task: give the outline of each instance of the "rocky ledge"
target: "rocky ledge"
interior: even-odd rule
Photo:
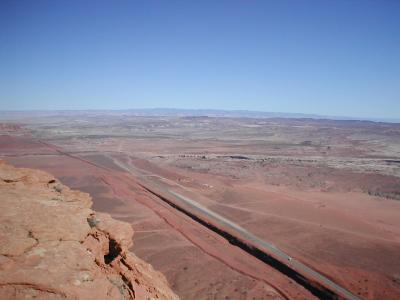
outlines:
[[[70,189],[45,172],[28,169],[14,168],[0,160],[0,299],[25,299],[29,298],[44,299],[179,299],[170,289],[163,275],[153,270],[151,266],[138,258],[128,250],[132,243],[133,230],[129,224],[112,219],[109,215],[95,212],[90,209],[92,202],[88,194]]]

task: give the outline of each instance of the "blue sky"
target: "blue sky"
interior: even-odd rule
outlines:
[[[400,1],[316,1],[121,1],[16,1],[0,0],[0,110],[43,109],[113,109],[163,107],[188,108],[240,109],[365,117],[400,118]]]

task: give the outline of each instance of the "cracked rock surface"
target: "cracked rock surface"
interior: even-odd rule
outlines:
[[[95,212],[90,209],[92,202],[88,194],[70,189],[45,172],[29,169],[13,168],[0,160],[0,299],[173,299],[179,299],[170,289],[163,275],[153,270],[151,266],[138,258],[128,250],[132,243],[133,230],[129,224],[112,219],[109,215]]]

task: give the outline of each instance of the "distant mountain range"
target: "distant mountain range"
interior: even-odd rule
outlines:
[[[381,122],[400,123],[400,119],[390,118],[365,118],[336,116],[330,116],[313,114],[293,113],[271,112],[244,110],[230,110],[208,109],[188,109],[166,108],[147,108],[145,109],[108,110],[48,110],[4,111],[0,111],[0,119],[4,120],[9,119],[14,119],[26,117],[36,117],[61,115],[66,116],[70,115],[83,114],[93,115],[104,114],[114,115],[127,114],[135,116],[185,116],[183,117],[194,116],[223,117],[229,117],[233,118],[237,117],[250,118],[302,118],[320,119],[341,120],[355,120]]]

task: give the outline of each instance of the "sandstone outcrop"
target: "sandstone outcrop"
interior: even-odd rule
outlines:
[[[151,266],[138,258],[128,250],[132,243],[133,230],[129,224],[112,219],[109,215],[95,212],[90,209],[92,202],[89,194],[69,189],[49,174],[36,170],[15,168],[0,161],[0,299],[25,299],[29,298],[44,299],[179,299],[170,289],[163,275],[153,270]]]

